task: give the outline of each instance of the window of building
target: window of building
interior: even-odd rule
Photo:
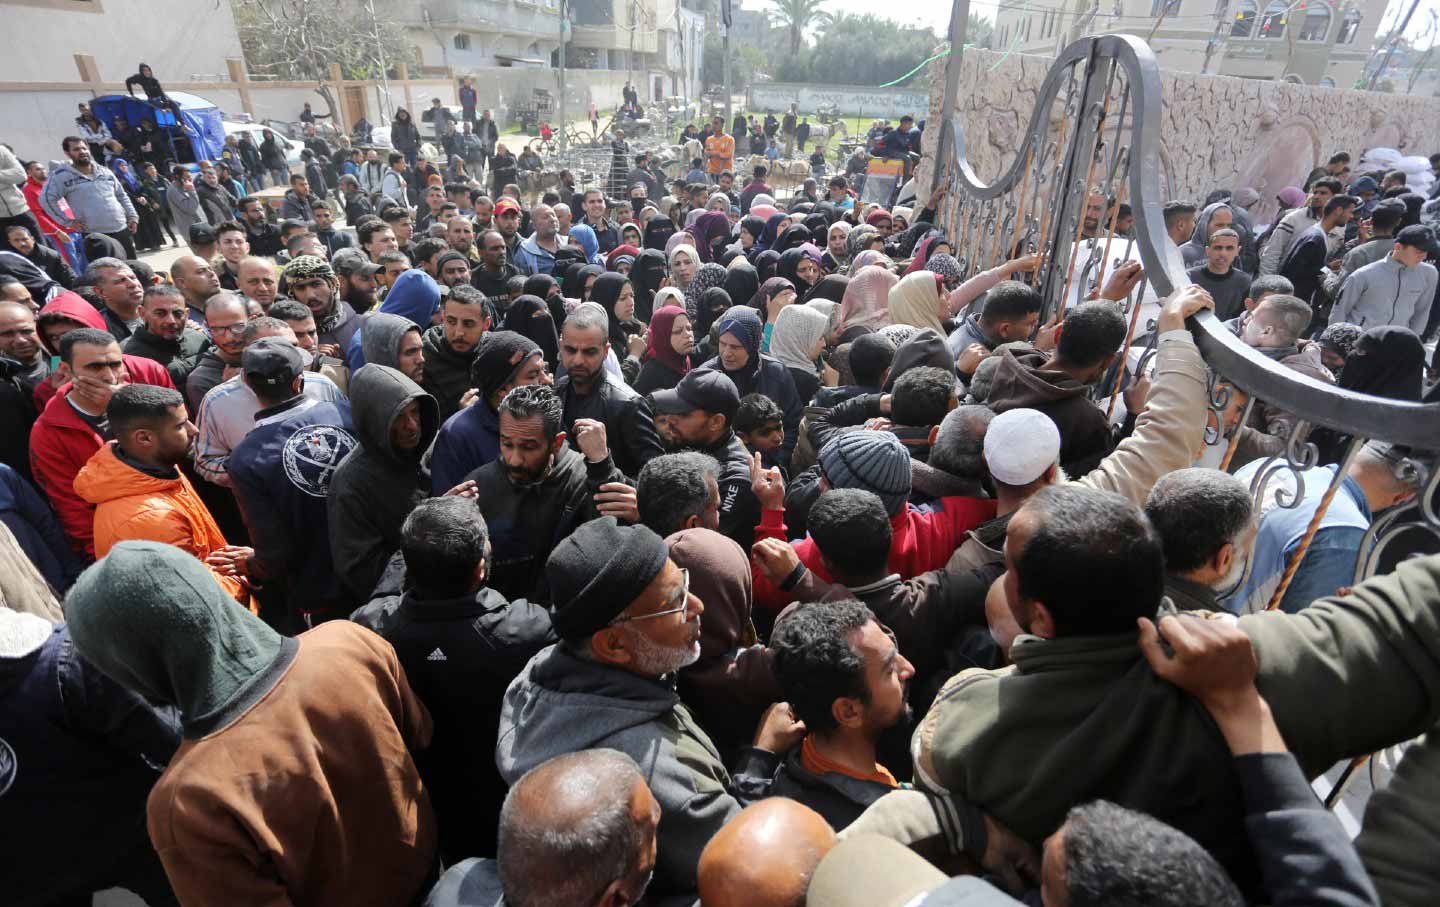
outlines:
[[[1253,36],[1258,10],[1255,0],[1239,0],[1236,6],[1235,18],[1232,26],[1231,37],[1242,38],[1248,38]]]
[[[1331,11],[1328,4],[1314,0],[1308,0],[1296,9],[1304,15],[1300,26],[1299,41],[1323,41],[1327,38],[1331,22]]]
[[[1362,18],[1360,10],[1352,7],[1346,12],[1337,35],[1336,44],[1349,44],[1354,43]]]
[[[457,50],[469,50],[471,45],[469,36],[465,34],[461,33],[455,35],[453,39],[453,47]]]
[[[1288,5],[1282,0],[1273,0],[1266,6],[1260,21],[1258,37],[1272,39],[1282,38],[1285,33],[1288,15]]]

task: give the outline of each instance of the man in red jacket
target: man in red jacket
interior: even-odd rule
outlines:
[[[66,333],[60,340],[60,370],[69,381],[67,392],[53,395],[32,428],[30,439],[31,467],[36,480],[49,497],[68,541],[77,553],[94,560],[94,506],[81,498],[72,487],[77,473],[103,444],[112,439],[105,410],[115,389],[131,382],[118,342],[107,332],[93,328],[83,328]]]
[[[60,341],[65,334],[85,327],[105,331],[106,327],[103,317],[90,303],[74,292],[67,291],[58,294],[42,308],[36,320],[40,340],[47,356],[56,357],[60,355]],[[173,388],[174,384],[166,368],[157,362],[139,356],[121,355],[132,382]],[[58,390],[63,390],[69,376],[56,369],[46,379],[36,383],[33,396],[36,410],[42,412]]]
[[[885,506],[893,530],[887,569],[904,580],[944,566],[968,532],[995,515],[995,501],[963,497],[945,497],[938,500],[938,509],[923,512],[908,504],[911,484],[911,456],[901,441],[888,431],[857,431],[840,435],[827,443],[818,455],[822,492],[834,488],[857,488],[875,493]],[[762,504],[762,516],[755,534],[756,541],[766,538],[787,539],[784,517],[784,483],[778,469],[763,470],[757,457],[752,460],[752,488]],[[794,577],[776,586],[757,565],[754,571],[754,603],[776,612],[792,601],[789,588],[805,574],[797,568]],[[832,582],[815,541],[808,537],[793,544],[801,563],[826,582]]]

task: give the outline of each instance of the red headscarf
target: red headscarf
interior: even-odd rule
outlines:
[[[606,266],[608,270],[615,270],[615,265],[618,258],[625,256],[629,256],[632,260],[638,257],[640,250],[633,245],[626,244],[618,246],[610,252],[606,259]]]
[[[882,219],[893,222],[893,217],[891,213],[885,209],[877,208],[870,213],[866,218],[867,225],[876,226],[878,221]]]
[[[671,342],[671,336],[675,319],[681,316],[687,316],[685,309],[677,305],[666,305],[654,311],[649,326],[649,338],[647,348],[647,357],[658,361],[667,367],[682,374],[688,373],[691,368],[690,358],[675,351]]]

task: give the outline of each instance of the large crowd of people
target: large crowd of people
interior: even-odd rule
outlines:
[[[1041,256],[1026,248],[985,271],[962,261],[960,240],[936,225],[944,187],[913,207],[861,203],[844,174],[777,194],[763,164],[737,179],[735,139],[716,119],[685,179],[668,180],[643,153],[616,161],[614,187],[522,193],[503,143],[479,155],[490,185],[467,173],[467,152],[428,162],[403,118],[391,126],[394,151],[339,151],[308,132],[304,173],[242,142],[192,172],[95,128],[59,143],[67,162],[49,171],[0,147],[0,803],[7,818],[6,903],[71,905],[118,885],[151,904],[584,907],[660,903],[771,907],[938,903],[1078,905],[1426,904],[1437,889],[1433,744],[1415,744],[1390,788],[1372,797],[1357,842],[1317,800],[1307,781],[1341,761],[1424,735],[1440,721],[1440,559],[1422,544],[1390,573],[1354,583],[1355,557],[1370,526],[1428,486],[1424,453],[1307,427],[1276,407],[1233,400],[1221,431],[1237,441],[1224,470],[1206,467],[1207,371],[1186,319],[1213,309],[1250,348],[1313,379],[1384,398],[1434,401],[1424,343],[1437,331],[1434,206],[1393,174],[1354,174],[1344,153],[1281,197],[1273,226],[1254,222],[1259,195],[1246,187],[1164,205],[1164,224],[1194,284],[1147,300],[1138,263],[1077,288],[1064,315],[1042,323]],[[1321,453],[1311,469],[1254,503],[1248,480],[1299,435]],[[1130,208],[1096,191],[1074,256],[1129,228]],[[136,257],[161,242],[168,222],[189,247],[161,272]],[[871,137],[897,154],[919,153],[908,117]],[[288,185],[278,213],[257,187]],[[1139,338],[1126,304],[1154,312]]]

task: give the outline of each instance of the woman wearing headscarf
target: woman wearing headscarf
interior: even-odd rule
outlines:
[[[936,231],[932,223],[921,222],[915,224],[902,232],[897,232],[892,238],[893,256],[900,260],[912,257],[918,244],[929,234]]]
[[[691,320],[680,305],[665,305],[655,311],[650,323],[645,360],[633,384],[634,390],[643,395],[673,388],[691,368],[690,354],[695,350],[695,337]]]
[[[835,274],[829,274],[820,278],[808,292],[802,296],[802,301],[807,303],[818,300],[826,300],[838,304],[843,302],[844,293],[849,283],[849,278],[843,275]]]
[[[757,286],[775,275],[780,258],[780,254],[772,250],[767,250],[755,256],[753,263],[758,279]]]
[[[565,276],[562,286],[562,295],[568,300],[575,300],[580,302],[589,301],[592,287],[599,276],[605,273],[602,266],[591,264],[571,268]]]
[[[826,234],[827,238],[826,250],[821,259],[821,266],[826,272],[831,274],[839,272],[848,264],[850,257],[848,249],[848,239],[854,227],[845,221],[839,220],[830,225]]]
[[[682,245],[687,245],[693,247],[695,243],[693,236],[686,230],[682,230],[672,235],[666,242],[665,249],[667,257],[678,247]]]
[[[1421,399],[1426,363],[1426,352],[1419,336],[1404,326],[1379,326],[1368,330],[1359,338],[1347,359],[1338,384],[1340,388],[1363,394],[1401,401],[1417,402]],[[1323,464],[1338,462],[1345,452],[1351,436],[1330,429],[1317,429],[1310,437],[1320,451],[1319,462]]]
[[[717,336],[713,329],[718,322],[732,306],[732,297],[724,288],[711,288],[701,295],[697,315],[692,324],[696,345],[691,357],[693,362],[702,362],[714,356],[717,349]],[[683,310],[683,298],[679,302]]]
[[[821,275],[818,250],[812,245],[806,244],[805,246],[788,250],[782,253],[776,268],[775,276],[789,281],[802,299],[818,281]]]
[[[734,383],[741,397],[754,393],[764,394],[782,409],[785,437],[778,460],[779,465],[787,466],[795,444],[803,408],[790,373],[779,361],[761,354],[760,347],[763,329],[759,316],[754,309],[744,306],[735,306],[729,310],[716,326],[719,339],[717,356],[705,362],[703,367],[721,369]]]
[[[694,320],[698,312],[698,305],[700,297],[706,290],[723,286],[728,273],[724,267],[715,262],[711,262],[701,266],[684,290],[685,306],[688,315]]]
[[[633,245],[623,244],[613,249],[605,258],[603,263],[607,270],[614,271],[628,276],[633,267],[635,260],[639,253],[639,249]]]
[[[694,278],[698,270],[700,263],[697,250],[691,245],[681,243],[666,251],[672,285],[684,292]]]
[[[762,228],[775,214],[780,213],[773,203],[764,203],[760,204],[752,204],[749,210],[749,215],[759,218],[762,224]]]
[[[729,240],[731,227],[727,213],[708,211],[701,214],[688,230],[695,239],[697,251],[702,262],[716,261],[716,243],[723,244]]]
[[[847,248],[851,263],[849,269],[852,274],[858,266],[854,261],[863,251],[874,250],[884,254],[884,239],[876,228],[867,224],[856,227],[851,231],[847,239]]]
[[[520,334],[528,338],[540,348],[549,370],[553,374],[558,364],[559,341],[556,324],[545,301],[537,296],[528,293],[517,298],[505,315],[503,329]]]
[[[769,217],[761,231],[760,236],[750,250],[752,256],[757,256],[762,253],[770,250],[777,240],[782,229],[788,221],[787,215],[777,212]]]
[[[595,264],[603,264],[603,259],[599,253],[599,241],[592,228],[584,223],[573,223],[568,234],[572,246],[578,243],[583,252],[586,263]]]
[[[561,285],[552,275],[536,274],[527,278],[522,289],[523,294],[532,295],[544,302],[551,315],[556,331],[564,322],[567,312]]]
[[[795,304],[796,296],[793,284],[783,277],[774,277],[762,284],[755,297],[750,302],[750,307],[756,310],[762,322],[763,328],[761,351],[768,352],[773,334],[774,326],[778,316],[785,307]]]
[[[757,242],[765,227],[765,220],[752,214],[744,217],[739,221],[738,245],[741,250],[748,254]]]
[[[922,239],[915,248],[913,256],[902,276],[926,269],[930,256],[943,250],[948,252],[949,246],[943,235],[936,233]]]
[[[801,224],[792,224],[782,230],[771,249],[782,254],[789,250],[797,248],[804,244],[811,242],[811,232]]]
[[[1318,346],[1322,363],[1338,380],[1342,375],[1345,364],[1364,332],[1359,326],[1345,322],[1332,322],[1314,340]]]
[[[645,224],[643,244],[646,249],[664,250],[668,241],[676,232],[675,224],[671,219],[662,215],[655,215]]]
[[[816,363],[825,347],[828,319],[825,313],[804,305],[790,305],[783,308],[775,320],[769,353],[788,369],[800,400],[808,404],[819,390],[820,382],[816,369]]]
[[[889,313],[889,298],[891,290],[898,282],[898,278],[886,268],[872,267],[852,274],[842,299],[840,330],[844,339],[854,339],[846,335],[852,328],[861,327],[874,331],[892,322]]]
[[[893,324],[907,324],[921,329],[928,328],[934,330],[943,337],[948,334],[942,323],[942,311],[946,303],[942,280],[930,271],[919,271],[902,278],[891,290],[889,296],[889,314]]]
[[[630,278],[635,287],[636,318],[644,322],[648,322],[655,307],[655,296],[668,274],[668,267],[666,259],[662,251],[648,248],[641,251],[637,256],[630,272]]]
[[[958,261],[950,254],[946,252],[940,252],[930,256],[924,269],[941,277],[947,292],[952,292],[961,285],[963,274]]]
[[[627,383],[633,383],[640,369],[639,350],[632,349],[631,337],[643,337],[646,326],[634,320],[635,308],[635,290],[626,276],[613,272],[604,272],[597,277],[590,294],[590,301],[600,305],[606,312],[608,323],[608,342],[616,358],[620,373]]]

